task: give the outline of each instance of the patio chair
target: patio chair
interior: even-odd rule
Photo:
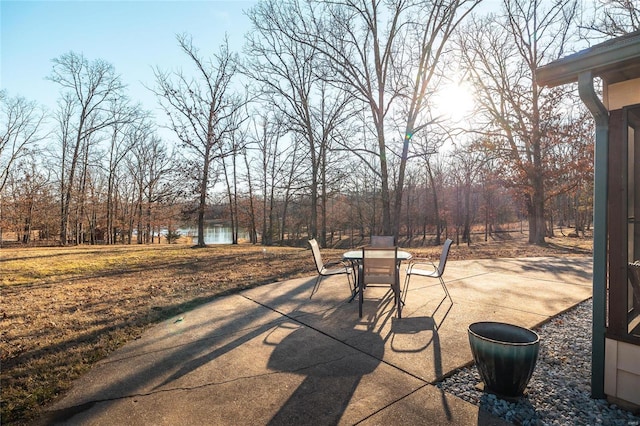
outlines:
[[[375,236],[371,236],[370,246],[373,247],[395,247],[394,236],[381,236],[373,235]]]
[[[362,255],[362,270],[360,275],[359,302],[359,316],[362,317],[362,308],[364,297],[364,290],[368,285],[377,284],[390,285],[394,295],[394,305],[396,306],[398,318],[401,318],[402,303],[401,298],[401,293],[399,281],[399,264],[397,254],[397,247],[386,248],[376,247],[364,247]]]
[[[450,247],[453,241],[451,239],[447,239],[444,244],[440,257],[439,263],[437,266],[432,262],[427,259],[415,259],[411,261],[407,267],[404,287],[407,288],[412,275],[422,276],[432,278],[438,278],[447,297],[453,302],[443,279],[443,276]]]
[[[352,294],[351,301],[355,297],[356,287],[355,276],[353,268],[349,264],[342,261],[330,261],[326,263],[323,262],[319,247],[317,242],[314,238],[309,241],[318,275],[311,294],[310,299],[317,291],[323,277],[346,274],[348,282]]]

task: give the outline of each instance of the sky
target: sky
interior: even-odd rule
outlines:
[[[83,55],[90,61],[100,59],[112,64],[128,88],[128,96],[159,117],[163,116],[155,96],[148,88],[155,84],[153,66],[165,70],[189,69],[192,64],[185,54],[179,50],[176,34],[189,33],[203,56],[210,56],[218,50],[226,34],[229,38],[231,50],[241,53],[245,34],[252,28],[245,12],[256,4],[257,0],[106,0],[77,0],[73,1],[51,0],[0,0],[0,89],[6,90],[11,97],[18,95],[44,106],[50,111],[55,111],[60,92],[59,86],[45,77],[51,75],[53,59],[71,51]],[[484,0],[481,9],[485,12],[499,9],[500,0]],[[459,96],[450,96],[453,101]],[[459,109],[459,101],[455,107]]]
[[[59,94],[59,86],[45,78],[51,74],[52,60],[70,51],[81,53],[90,61],[101,59],[112,64],[128,88],[129,98],[142,103],[143,108],[158,115],[159,111],[156,98],[145,86],[152,87],[155,81],[152,67],[157,66],[164,70],[186,68],[190,65],[185,54],[179,50],[175,34],[187,33],[192,35],[194,44],[203,55],[216,53],[227,34],[231,49],[240,53],[244,40],[244,34],[250,29],[250,23],[244,12],[253,6],[257,1],[241,0],[220,0],[182,1],[154,0],[118,1],[0,0],[0,89],[6,90],[11,97],[18,95],[54,111]]]

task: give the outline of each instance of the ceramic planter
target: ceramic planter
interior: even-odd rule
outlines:
[[[468,329],[469,340],[474,359],[480,375],[485,385],[486,390],[502,396],[517,397],[522,395],[533,373],[539,352],[539,335],[531,330],[510,324],[495,322],[478,322],[470,325]]]

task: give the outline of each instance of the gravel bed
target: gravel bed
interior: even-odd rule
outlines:
[[[587,425],[640,426],[640,417],[609,403],[605,400],[590,399],[591,365],[591,334],[592,300],[590,299],[554,319],[536,330],[541,340],[539,356],[536,366],[525,395],[516,402],[510,402],[475,388],[481,381],[475,365],[469,368],[462,369],[436,385],[443,390],[481,407],[484,410],[513,424],[520,425]]]

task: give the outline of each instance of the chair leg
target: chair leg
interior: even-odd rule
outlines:
[[[446,286],[444,281],[442,277],[440,275],[439,280],[440,278],[440,282],[444,290],[447,297],[453,302],[453,301]]]
[[[318,275],[310,296],[309,298],[311,299],[314,294],[318,291],[320,282],[322,278],[322,275]]]
[[[364,300],[363,293],[364,287],[363,283],[362,274],[362,270],[358,275],[358,283],[359,303],[359,318],[362,318],[363,312],[363,298]]]
[[[403,292],[407,292],[410,279],[411,274],[409,273],[407,273],[405,277],[403,288]]]
[[[350,300],[349,298],[349,303],[351,303],[355,298],[357,294],[357,284],[356,280],[355,273],[348,273],[347,275],[348,283],[350,290],[352,294]]]

